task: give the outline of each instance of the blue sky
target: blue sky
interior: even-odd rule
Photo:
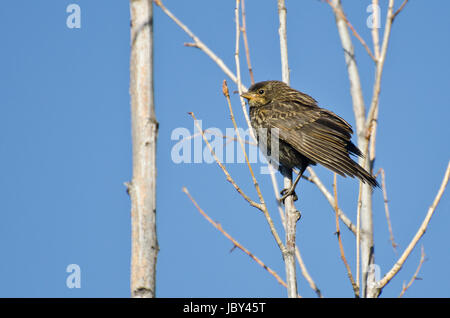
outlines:
[[[0,52],[0,146],[2,151],[0,188],[2,217],[0,224],[0,297],[129,297],[130,255],[130,202],[123,183],[131,180],[131,138],[129,96],[129,1],[42,1],[7,1],[0,12],[2,48]],[[217,127],[224,131],[232,125],[220,85],[227,76],[198,49],[183,47],[190,40],[159,8],[155,8],[155,105],[159,124],[157,198],[159,253],[157,272],[157,297],[284,297],[286,292],[267,272],[239,250],[230,251],[233,245],[200,215],[181,189],[185,185],[201,207],[231,235],[282,276],[284,269],[281,257],[262,214],[249,206],[225,180],[223,173],[214,163],[175,164],[170,152],[176,141],[171,140],[172,130],[181,127],[194,131],[190,111],[203,121],[203,128]],[[436,194],[449,159],[450,71],[449,2],[437,1],[411,1],[394,23],[382,83],[375,169],[385,168],[393,230],[400,252],[406,247],[421,223]],[[319,103],[354,124],[346,67],[332,12],[326,3],[314,0],[288,2],[288,44],[292,86],[313,96]],[[297,241],[309,272],[326,297],[352,297],[352,289],[339,256],[333,211],[314,185],[302,181],[299,186],[297,207],[303,214],[298,226]],[[406,297],[450,297],[450,253],[447,236],[450,223],[450,199],[445,193],[426,233],[397,277],[384,289],[382,297],[396,297],[415,271],[420,258],[420,245],[423,244],[427,258],[417,280],[406,293]],[[234,1],[187,1],[165,0],[165,5],[234,70]],[[279,51],[277,10],[275,1],[246,0],[247,26],[255,80],[281,79]],[[390,245],[381,191],[374,193],[375,258],[383,275],[398,258]],[[366,25],[368,1],[344,1],[344,8],[355,29],[371,44],[370,30]],[[372,98],[373,64],[360,44],[353,39],[366,103]],[[358,181],[338,178],[340,207],[355,221]],[[227,165],[233,177],[252,198],[256,198],[245,164]],[[269,176],[257,175],[277,227],[281,231]],[[73,2],[81,7],[81,29],[68,29],[66,8]],[[81,289],[68,289],[66,266],[77,263],[81,269]],[[354,236],[341,224],[346,255],[353,270],[355,261]],[[331,189],[332,173],[319,166],[315,171]],[[239,126],[245,127],[237,96],[231,95]],[[314,293],[300,276],[299,291],[302,296],[314,297]],[[250,84],[244,55],[241,61],[244,84]],[[385,21],[385,0],[382,6],[382,26]],[[237,88],[228,80],[231,92]]]

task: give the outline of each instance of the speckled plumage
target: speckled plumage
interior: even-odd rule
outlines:
[[[352,128],[346,121],[332,112],[319,107],[313,98],[292,88],[280,81],[265,81],[253,85],[242,96],[248,99],[250,110],[250,121],[261,144],[261,133],[265,128],[268,133],[266,146],[269,156],[272,152],[270,133],[271,129],[277,128],[279,136],[279,164],[289,169],[297,167],[303,172],[308,165],[320,164],[342,176],[358,177],[362,182],[367,182],[373,186],[378,186],[377,180],[349,156],[351,155],[362,156],[361,151],[351,142]]]

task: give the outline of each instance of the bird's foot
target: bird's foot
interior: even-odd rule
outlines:
[[[293,197],[293,201],[297,201],[298,199],[298,198],[294,190],[294,188],[289,188],[291,189],[284,189],[279,193],[283,196],[279,199],[279,203],[280,202],[284,204],[285,199],[289,196],[292,195]]]

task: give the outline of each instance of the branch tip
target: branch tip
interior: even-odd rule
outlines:
[[[229,98],[230,94],[229,96],[229,90],[227,84],[227,82],[224,78],[222,86],[222,91],[225,97],[228,98]]]

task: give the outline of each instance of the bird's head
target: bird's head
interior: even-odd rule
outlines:
[[[279,81],[265,81],[259,82],[254,84],[249,88],[247,92],[243,93],[241,96],[247,99],[250,106],[252,107],[263,106],[269,103],[278,97],[283,94],[283,92],[290,89],[290,87],[284,83]]]
[[[284,101],[296,102],[297,101],[303,104],[308,105],[316,105],[316,101],[310,96],[293,89],[283,82],[279,81],[272,80],[268,81],[259,82],[254,84],[249,88],[247,92],[240,95],[247,99],[250,107],[257,107],[266,105],[274,100],[279,102]]]

